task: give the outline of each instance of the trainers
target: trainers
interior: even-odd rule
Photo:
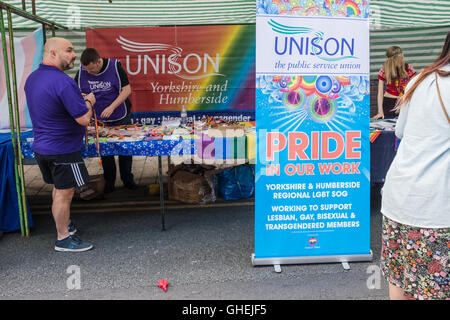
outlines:
[[[89,250],[93,248],[93,245],[87,242],[83,242],[80,238],[75,235],[70,235],[70,236],[64,239],[60,240],[56,240],[55,245],[55,249],[56,251],[65,252],[81,252]]]
[[[74,235],[77,231],[77,230],[73,222],[71,220],[68,226],[68,230],[70,235]]]

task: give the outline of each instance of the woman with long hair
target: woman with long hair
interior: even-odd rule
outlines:
[[[397,46],[392,46],[387,49],[386,54],[387,59],[381,68],[378,77],[379,80],[377,102],[378,106],[378,113],[371,119],[388,118],[395,118],[397,115],[394,109],[398,101],[398,98],[402,96],[405,88],[410,79],[416,75],[416,72],[412,66],[404,61],[404,56],[401,48]],[[383,89],[386,83],[386,91]]]
[[[389,282],[389,294],[391,299],[405,299],[407,295],[416,299],[450,299],[450,132],[450,31],[439,58],[431,65],[425,69],[407,85],[405,93],[398,103],[399,116],[396,127],[396,134],[401,140],[397,153],[389,169],[383,189],[382,200],[383,227],[382,238],[381,267],[386,278]]]

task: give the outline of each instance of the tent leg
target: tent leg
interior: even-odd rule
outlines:
[[[17,88],[17,82],[15,62],[15,57],[13,29],[12,23],[11,12],[10,10],[7,10],[8,16],[8,24],[10,44],[10,55],[12,76],[13,88],[15,110],[15,123],[17,135],[17,142],[16,146],[17,152],[18,167],[21,197],[22,205],[22,209],[25,225],[25,236],[28,237],[29,236],[28,213],[26,201],[25,188],[25,180],[23,166],[21,147],[21,140],[19,108]]]
[[[18,201],[19,216],[20,222],[21,234],[23,237],[25,233],[24,226],[23,211],[21,198],[21,194],[19,186],[19,176],[17,164],[18,159],[16,141],[13,110],[13,106],[11,90],[11,85],[9,71],[9,65],[7,49],[6,38],[4,23],[3,15],[3,11],[0,7],[0,28],[2,40],[3,55],[4,63],[6,85],[6,89],[7,93],[9,110],[11,138],[13,147],[14,155],[14,169],[16,186]],[[8,30],[10,27],[8,24]]]
[[[160,154],[158,157],[158,173],[159,179],[160,199],[160,208],[162,224],[162,231],[165,231],[165,218],[164,199],[163,181],[162,172],[162,160]]]

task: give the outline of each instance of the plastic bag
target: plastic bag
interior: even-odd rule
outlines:
[[[223,171],[217,174],[218,182],[218,192],[219,196],[226,200],[235,200],[247,198],[254,196],[255,184],[254,165],[243,165],[241,166],[237,166]]]

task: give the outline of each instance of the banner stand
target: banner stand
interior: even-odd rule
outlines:
[[[300,264],[323,263],[342,263],[344,269],[349,270],[350,268],[348,264],[350,262],[368,262],[373,260],[373,253],[370,249],[370,254],[352,255],[321,256],[315,256],[293,257],[282,257],[260,258],[255,258],[255,254],[252,254],[251,260],[253,266],[266,265],[274,265],[275,270],[277,273],[281,272],[281,265],[286,264]]]
[[[281,264],[341,263],[345,271],[350,269],[349,262],[372,261],[373,255],[370,246],[370,156],[369,125],[370,119],[369,2],[311,0],[307,1],[273,1],[257,0],[256,29],[256,53],[255,116],[257,143],[255,170],[260,175],[255,184],[255,246],[252,265],[274,265],[276,272],[281,272]]]

